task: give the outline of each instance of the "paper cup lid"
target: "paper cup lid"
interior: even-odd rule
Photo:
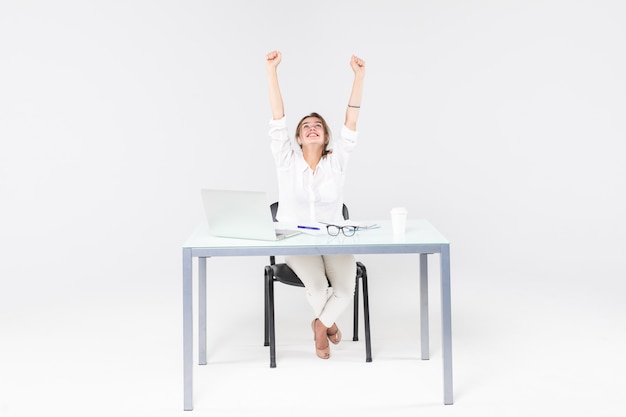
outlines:
[[[396,208],[392,208],[391,211],[392,214],[407,214],[407,209],[403,207],[394,207]]]

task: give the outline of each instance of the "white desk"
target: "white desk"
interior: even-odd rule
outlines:
[[[223,256],[265,256],[343,254],[420,254],[421,358],[429,359],[428,324],[428,303],[427,254],[440,253],[443,372],[444,404],[453,404],[451,327],[450,270],[450,255],[449,242],[427,220],[408,220],[406,234],[402,239],[393,238],[390,221],[372,221],[382,226],[377,229],[360,231],[353,237],[312,236],[304,234],[278,241],[265,241],[219,238],[210,236],[206,225],[200,226],[192,235],[183,246],[183,366],[184,388],[184,410],[193,410],[193,285],[193,258],[198,258],[199,362],[202,365],[206,364],[206,259],[210,257]]]

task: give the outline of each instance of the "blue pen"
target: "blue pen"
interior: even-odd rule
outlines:
[[[298,225],[297,228],[303,229],[316,230],[320,230],[320,228],[316,227],[308,226]]]

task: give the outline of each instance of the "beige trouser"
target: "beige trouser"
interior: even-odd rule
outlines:
[[[354,296],[356,276],[356,262],[353,255],[308,255],[306,256],[285,256],[285,262],[298,276],[305,286],[308,301],[313,308],[315,316],[327,327],[331,327],[337,320],[342,313],[350,304]],[[328,280],[332,286],[332,291],[329,291]]]

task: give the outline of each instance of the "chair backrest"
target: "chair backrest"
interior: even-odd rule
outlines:
[[[270,209],[272,214],[273,221],[275,222],[277,221],[276,217],[278,208],[278,202],[275,202],[270,205]],[[349,212],[347,207],[344,203],[342,213],[344,220],[348,220],[349,218]]]

